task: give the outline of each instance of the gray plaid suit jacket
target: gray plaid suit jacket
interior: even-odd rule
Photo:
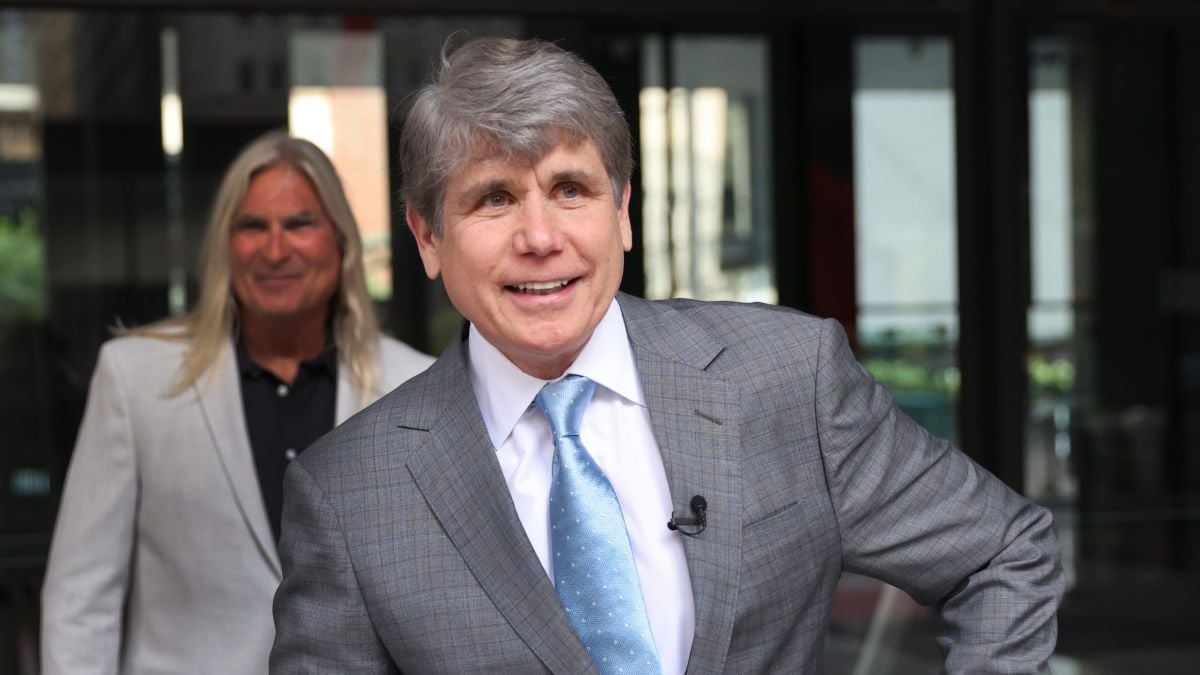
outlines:
[[[843,570],[869,575],[899,586],[921,602],[938,607],[949,627],[941,640],[948,672],[1044,672],[1055,641],[1055,612],[1064,585],[1049,513],[1019,496],[944,441],[934,438],[894,407],[890,395],[856,363],[838,324],[777,307],[688,301],[652,302],[622,295],[620,301],[676,509],[685,513],[690,495],[706,495],[709,527],[699,536],[683,539],[695,601],[695,635],[689,672],[820,672],[833,591]],[[519,522],[469,383],[464,340],[456,340],[432,367],[332,432],[293,463],[287,474],[281,551],[284,579],[273,604],[278,634],[270,663],[273,673],[324,672],[595,672]]]

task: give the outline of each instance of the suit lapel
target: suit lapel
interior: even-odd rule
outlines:
[[[337,367],[337,377],[335,407],[335,426],[339,425],[359,410],[360,397],[358,391],[353,387],[349,375],[348,368],[344,362],[339,359]]]
[[[268,521],[251,449],[249,443],[236,364],[231,347],[227,344],[222,347],[212,371],[193,384],[210,434],[212,445],[233,495],[235,503],[258,547],[277,579],[282,578],[277,548]]]
[[[429,430],[429,444],[413,454],[408,464],[409,471],[438,520],[487,595],[526,644],[551,671],[565,673],[585,672],[591,660],[571,627],[553,587],[526,536],[510,496],[476,402],[466,366],[465,344],[457,341],[433,367],[430,373],[442,381],[435,388],[441,399],[425,409],[431,413],[428,423],[406,419],[403,426]]]
[[[703,330],[669,307],[622,295],[618,298],[624,315],[655,434],[661,450],[675,511],[687,516],[692,495],[703,495],[708,503],[708,526],[699,536],[683,538],[695,605],[695,634],[688,667],[693,672],[722,672],[732,635],[739,579],[741,523],[741,485],[737,451],[740,446],[738,392],[735,384],[709,374],[705,369],[725,347],[709,339]]]

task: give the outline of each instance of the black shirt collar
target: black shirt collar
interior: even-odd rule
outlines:
[[[318,354],[300,364],[300,368],[312,376],[324,375],[331,378],[336,378],[337,354],[336,345],[330,340]],[[239,336],[235,338],[237,363],[239,372],[242,378],[257,378],[269,375],[274,378],[274,375],[252,360],[245,346],[244,340]]]

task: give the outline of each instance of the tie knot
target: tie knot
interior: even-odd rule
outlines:
[[[567,436],[578,436],[580,432],[582,416],[595,390],[596,383],[586,377],[575,375],[570,375],[562,379],[546,384],[534,399],[534,403],[548,418],[555,439]]]

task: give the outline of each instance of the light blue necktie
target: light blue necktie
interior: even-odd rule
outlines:
[[[605,674],[661,673],[627,532],[618,499],[607,477],[594,461],[579,437],[582,417],[597,384],[582,376],[573,375],[546,385],[535,398],[535,405],[548,417],[555,443],[549,503],[553,562],[556,590],[573,626],[598,669]]]

